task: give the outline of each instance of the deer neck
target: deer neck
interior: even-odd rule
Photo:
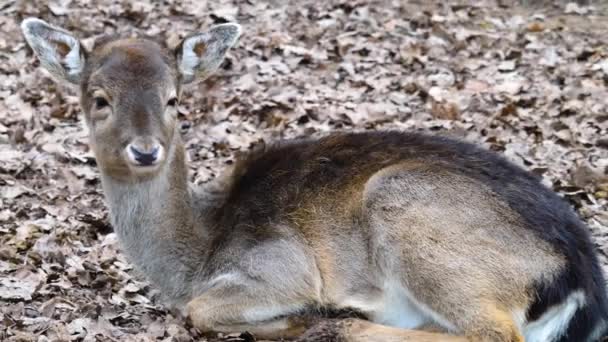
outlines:
[[[194,226],[194,215],[187,177],[184,149],[180,141],[173,144],[167,160],[158,174],[146,180],[124,179],[119,180],[102,172],[102,182],[107,202],[110,209],[111,222],[125,252],[133,263],[153,282],[158,286],[168,298],[176,302],[183,300],[187,297],[191,287],[192,262],[189,263],[187,259],[197,259],[199,266],[204,260],[205,242],[203,228]]]

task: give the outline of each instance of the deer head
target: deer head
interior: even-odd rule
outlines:
[[[102,172],[117,178],[135,178],[154,175],[169,158],[174,147],[177,106],[180,96],[181,85],[206,77],[218,69],[227,51],[236,41],[240,34],[240,25],[232,23],[213,26],[207,32],[193,34],[187,37],[173,51],[151,40],[134,38],[123,39],[106,37],[98,40],[91,51],[86,51],[78,39],[68,32],[35,18],[23,20],[22,29],[27,41],[43,66],[57,79],[79,86],[81,106],[90,132],[90,144]]]

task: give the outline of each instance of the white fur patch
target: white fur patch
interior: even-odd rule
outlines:
[[[518,329],[521,333],[524,329],[524,327],[527,322],[526,311],[528,310],[524,309],[517,309],[512,312],[513,319]]]
[[[415,299],[413,296],[399,281],[389,279],[384,282],[381,296],[373,299],[358,297],[350,297],[341,302],[339,306],[354,308],[369,315],[371,320],[377,323],[407,329],[414,329],[429,323],[435,323],[450,331],[457,331],[457,329],[453,324],[424,304]]]
[[[245,309],[242,314],[246,322],[249,323],[262,322],[275,319],[278,317],[293,313],[301,310],[304,306],[296,304],[288,305],[269,304],[265,305],[262,301],[260,305],[253,308]]]
[[[564,302],[551,308],[544,313],[538,320],[531,322],[524,326],[523,331],[526,342],[549,342],[554,341],[560,337],[566,330],[571,320],[577,309],[585,305],[586,298],[582,290],[572,292]]]
[[[431,321],[430,317],[421,307],[411,300],[411,294],[398,282],[389,280],[384,283],[384,294],[382,304],[382,310],[373,316],[373,320],[379,323],[407,329],[413,329]]]
[[[236,272],[231,272],[229,273],[225,273],[215,277],[210,280],[206,286],[208,288],[210,288],[217,285],[217,284],[224,283],[238,283],[242,282],[243,278],[241,274]]]

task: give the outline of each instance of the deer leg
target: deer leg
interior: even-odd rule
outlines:
[[[464,316],[469,318],[455,323],[463,336],[456,336],[440,332],[420,330],[409,330],[386,326],[359,319],[324,319],[310,315],[300,315],[310,301],[302,297],[287,297],[283,291],[268,290],[272,287],[258,283],[250,284],[228,284],[213,288],[192,300],[187,306],[187,312],[194,326],[204,331],[229,332],[237,332],[248,331],[260,338],[273,339],[293,339],[299,337],[298,341],[381,342],[413,341],[424,342],[436,341],[455,342],[475,341],[490,342],[520,342],[524,341],[511,315],[506,311],[500,310],[500,303],[487,302],[483,305],[477,305],[473,302],[468,303]]]
[[[498,316],[485,318],[489,319],[483,323],[473,327],[472,331],[465,331],[463,336],[453,335],[437,331],[413,330],[396,328],[378,324],[369,321],[353,318],[338,320],[325,320],[321,321],[298,338],[297,342],[524,342],[523,338],[517,331],[514,324],[511,320],[506,320],[504,315],[495,312]]]
[[[189,302],[187,309],[194,326],[205,331],[228,332],[248,331],[260,338],[271,339],[297,339],[297,341],[324,342],[409,342],[471,342],[475,341],[490,342],[520,342],[524,341],[510,315],[496,309],[479,311],[475,321],[463,328],[460,336],[434,331],[400,329],[383,325],[360,319],[328,319],[298,314],[305,307],[304,302],[291,302],[277,300],[271,296],[264,298],[259,294],[243,287],[213,289]],[[240,293],[231,297],[230,293]]]
[[[187,304],[186,311],[194,327],[207,332],[242,332],[247,331],[263,339],[295,338],[300,335],[308,328],[317,322],[312,316],[305,315],[301,316],[297,314],[305,309],[307,302],[302,298],[288,298],[282,293],[269,292],[270,287],[259,284],[227,285],[210,289]]]
[[[296,340],[300,342],[386,342],[467,342],[471,340],[461,336],[455,336],[443,333],[423,331],[424,330],[412,330],[396,328],[378,324],[369,321],[352,318],[339,320],[325,320],[320,322],[312,328],[308,330]]]

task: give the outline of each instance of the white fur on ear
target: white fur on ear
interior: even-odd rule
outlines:
[[[39,59],[42,65],[56,78],[77,84],[80,80],[80,76],[85,64],[85,57],[81,50],[81,44],[75,37],[63,29],[52,26],[42,20],[35,18],[27,18],[22,22],[21,27],[24,35],[28,43]]]
[[[205,78],[218,69],[226,53],[230,47],[234,45],[241,33],[241,26],[235,23],[227,23],[212,27],[209,31],[199,34],[195,34],[185,38],[178,48],[177,52],[179,69],[184,83],[192,82],[196,77]]]

